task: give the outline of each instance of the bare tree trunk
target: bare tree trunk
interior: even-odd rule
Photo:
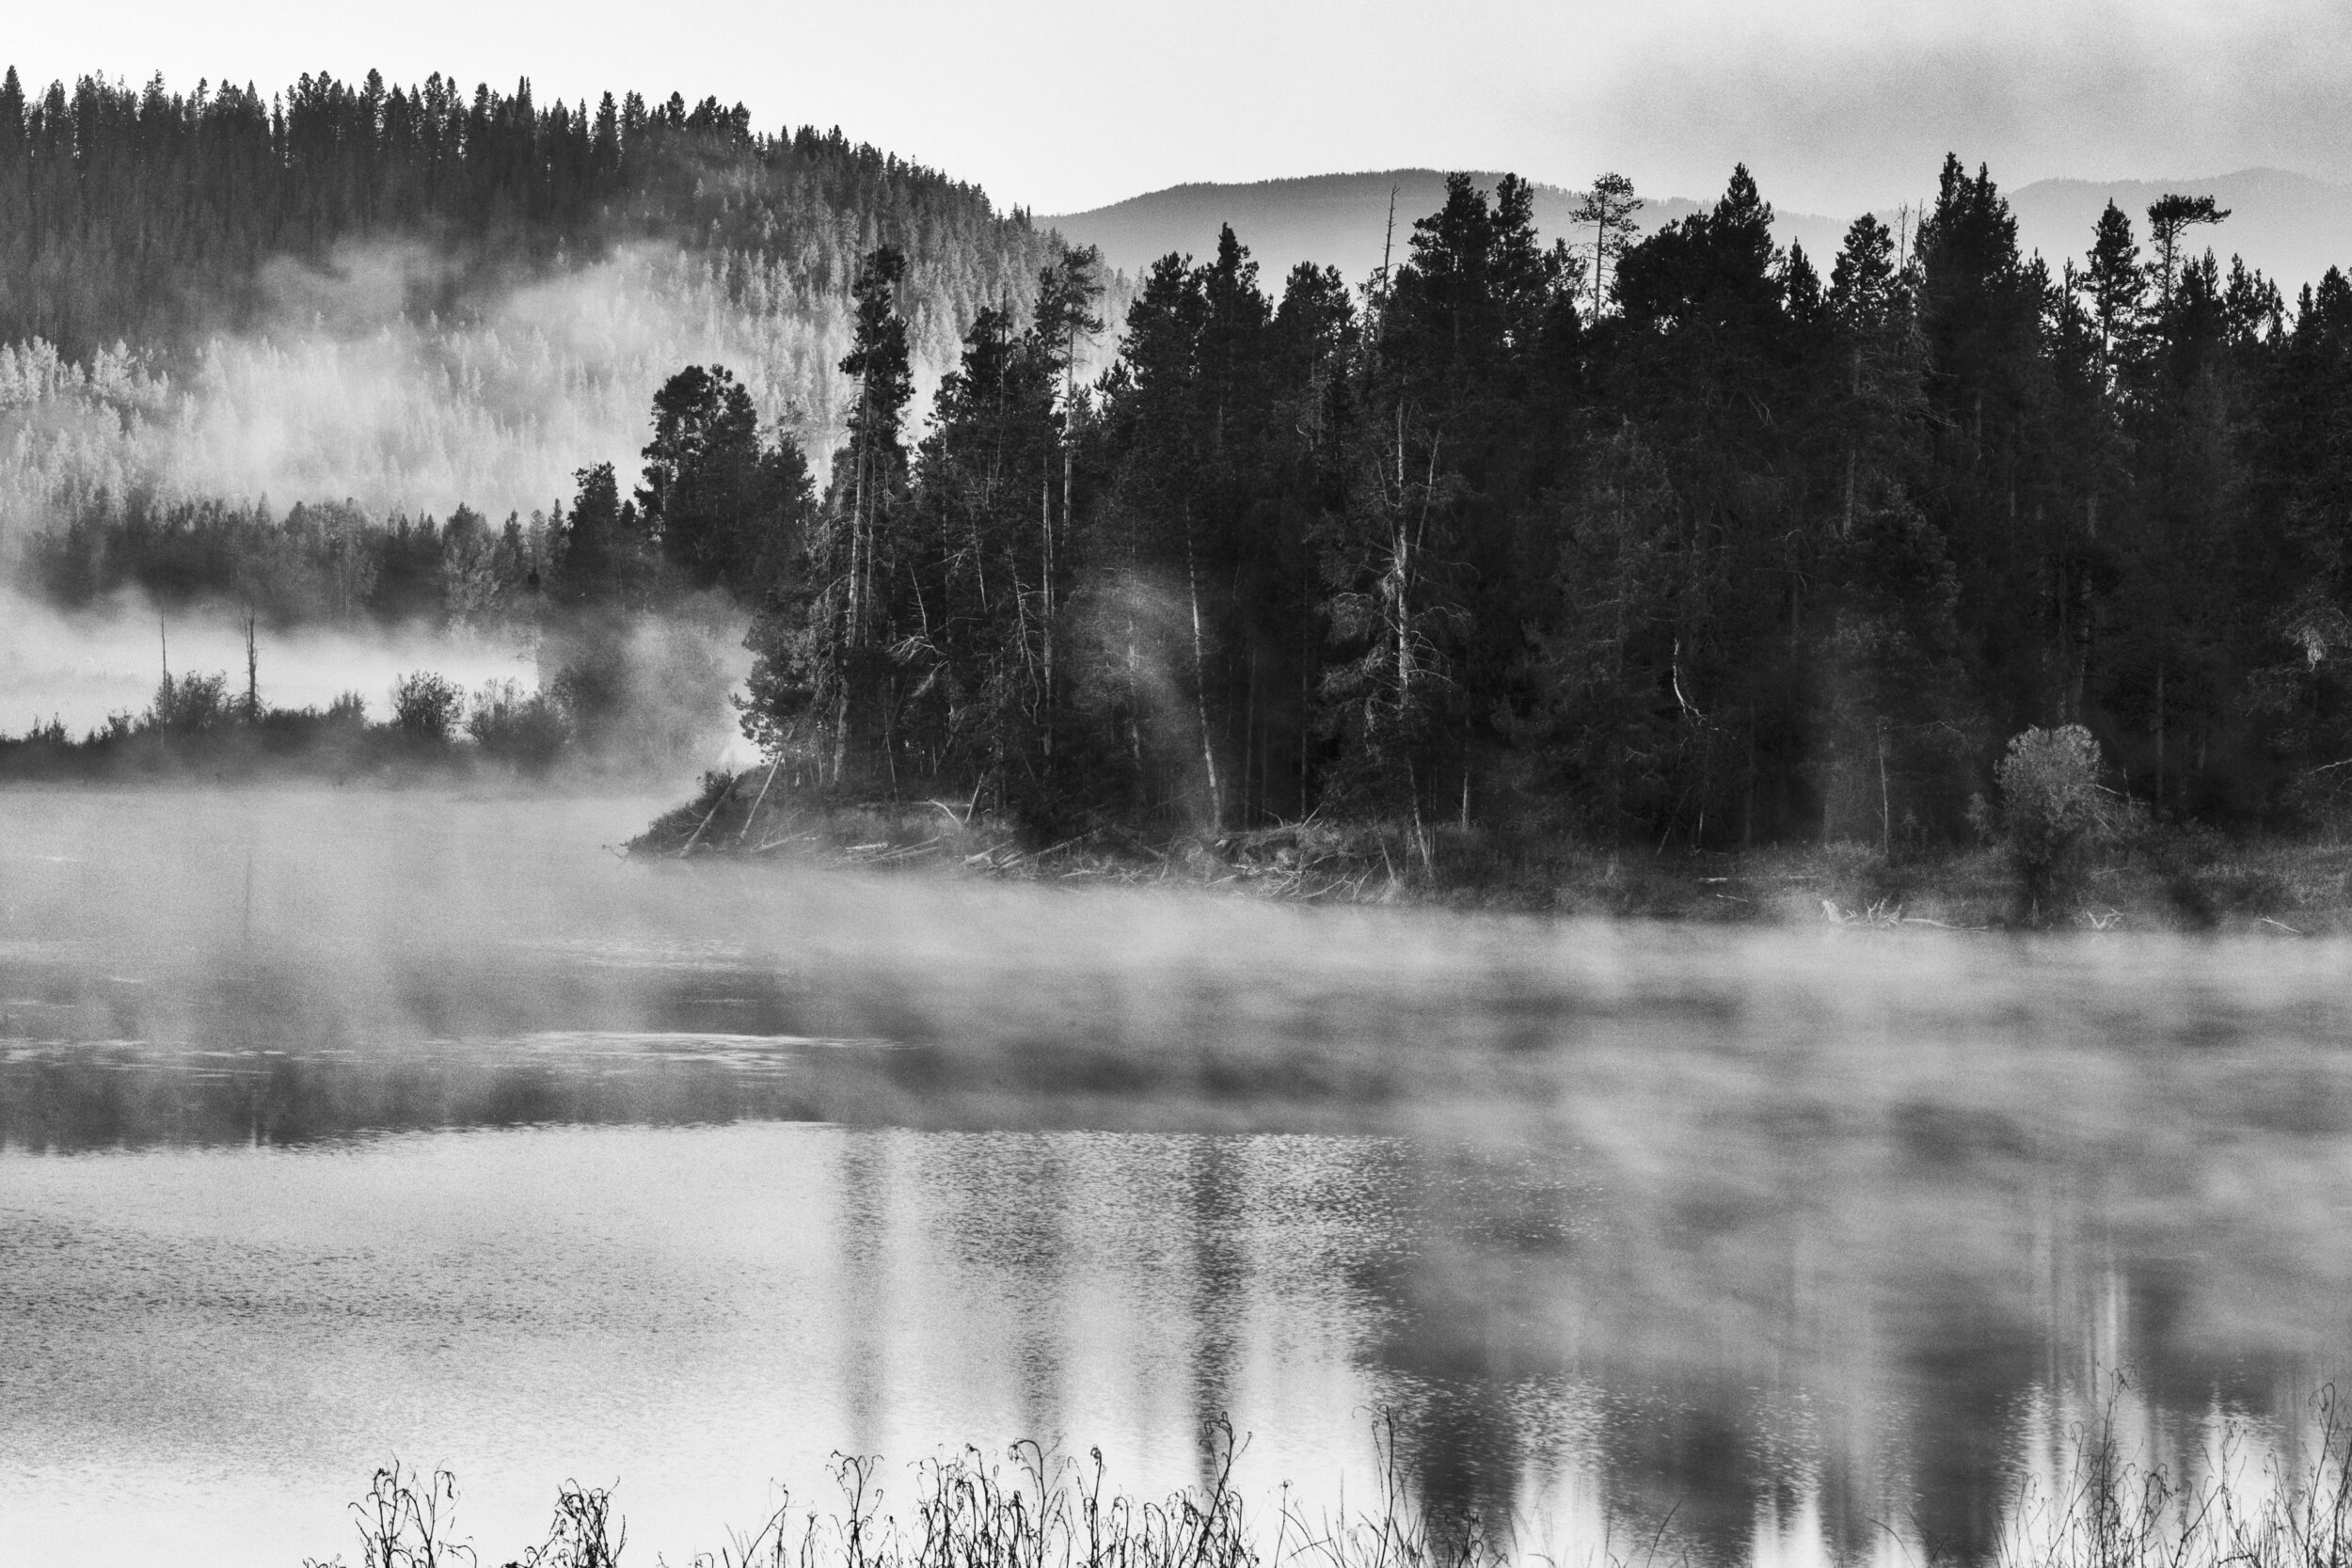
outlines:
[[[1211,800],[1213,827],[1223,826],[1222,801],[1206,703],[1203,638],[1194,543],[1188,507],[1185,513],[1184,533],[1191,621],[1197,714],[1203,765]]]
[[[1882,860],[1891,859],[1891,809],[1887,768],[1887,731],[1883,721],[1877,731],[1877,760],[1882,797]]]
[[[1238,824],[1246,829],[1253,820],[1251,807],[1251,767],[1258,754],[1257,710],[1259,671],[1259,651],[1253,636],[1250,646],[1245,706],[1244,739],[1244,753],[1238,780],[1240,795]]]
[[[2069,594],[2070,609],[2074,624],[2069,654],[2071,681],[2069,721],[2078,722],[2084,709],[2088,665],[2095,630],[2090,614],[2089,593],[2079,572],[2070,573]],[[2094,544],[2097,540],[2099,498],[2095,492],[2086,499],[2086,537]]]
[[[834,743],[831,771],[831,783],[836,787],[840,784],[845,766],[850,711],[850,696],[846,675],[835,705]]]
[[[864,573],[866,569],[866,515],[868,460],[865,438],[861,436],[859,449],[853,467],[850,560],[849,573],[848,642],[852,651],[859,645],[863,629]]]
[[[1391,571],[1392,584],[1391,600],[1395,640],[1395,656],[1398,710],[1401,719],[1408,705],[1411,672],[1409,630],[1411,619],[1408,603],[1410,543],[1400,514],[1396,534],[1392,544]]]
[[[1041,618],[1043,651],[1042,752],[1049,760],[1052,754],[1052,718],[1055,697],[1054,594],[1054,534],[1051,498],[1050,467],[1041,473],[1041,536],[1042,540],[1041,582]]]
[[[1015,609],[1022,661],[1033,694],[1039,689],[1039,670],[1026,610],[1026,594],[1021,588],[1016,556],[1009,548],[1008,567],[1011,584],[1011,601]]]
[[[1296,811],[1301,820],[1307,816],[1311,734],[1313,716],[1313,676],[1314,673],[1312,614],[1301,613],[1298,617],[1299,630],[1298,688],[1299,697],[1295,725],[1296,757]]]
[[[1406,762],[1407,774],[1408,802],[1413,829],[1413,839],[1416,849],[1420,847],[1422,819],[1418,787],[1417,772],[1413,761],[1408,755]]]
[[[1840,538],[1851,537],[1856,506],[1858,458],[1858,438],[1850,437],[1843,510],[1840,526]],[[1858,344],[1852,352],[1850,363],[1850,396],[1858,405],[1862,391],[1863,351]]]
[[[862,423],[853,468],[852,505],[850,522],[850,556],[847,579],[846,643],[840,662],[840,689],[836,707],[832,782],[837,788],[843,778],[854,709],[852,688],[857,675],[864,633],[865,575],[869,568],[871,548],[867,538],[866,516],[868,474],[871,459],[868,439]]]
[[[1131,605],[1126,617],[1125,669],[1128,713],[1127,726],[1133,762],[1138,788],[1146,784],[1144,758],[1140,739],[1139,659],[1136,622]]]
[[[1466,833],[1470,827],[1471,771],[1470,758],[1471,726],[1470,716],[1467,710],[1464,715],[1464,748],[1462,763],[1462,784],[1460,808],[1460,827]]]
[[[1411,681],[1409,590],[1411,540],[1406,526],[1405,484],[1405,448],[1402,403],[1397,405],[1394,456],[1397,486],[1391,565],[1391,606],[1394,635],[1398,712],[1400,720],[1407,709]]]

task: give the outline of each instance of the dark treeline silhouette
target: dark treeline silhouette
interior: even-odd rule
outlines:
[[[548,540],[546,518],[510,515],[500,528],[462,505],[444,521],[429,515],[374,518],[351,503],[296,504],[278,517],[265,503],[234,505],[215,500],[166,502],[144,491],[119,499],[103,490],[26,543],[23,575],[51,604],[84,610],[125,590],[136,590],[160,610],[215,602],[240,605],[273,628],[310,624],[430,622],[472,631],[532,624]]]
[[[407,282],[421,308],[449,309],[476,272],[568,261],[634,236],[676,240],[719,256],[734,286],[774,288],[761,262],[782,259],[793,288],[838,294],[863,249],[887,242],[910,254],[920,288],[967,320],[973,299],[995,299],[1034,274],[1046,242],[1021,213],[1000,217],[977,188],[813,126],[773,136],[754,132],[742,106],[605,94],[596,105],[536,104],[527,81],[509,95],[435,75],[419,87],[307,75],[276,96],[227,84],[171,93],[158,76],[140,89],[91,76],[29,92],[10,67],[0,82],[0,341],[43,338],[77,359],[117,341],[154,342],[191,329],[243,326],[269,304],[264,264],[278,258],[325,261],[343,241],[406,238],[429,243],[437,265]]]
[[[2352,287],[2335,271],[2288,309],[2274,285],[2187,242],[2227,214],[2182,198],[2156,203],[2144,230],[2110,208],[2081,263],[2024,258],[1994,182],[1951,159],[1915,231],[1858,218],[1828,268],[1771,240],[1771,210],[1743,168],[1713,207],[1631,244],[1621,199],[1597,203],[1603,277],[1564,244],[1538,245],[1523,182],[1481,191],[1463,176],[1360,295],[1333,272],[1300,266],[1270,295],[1230,230],[1209,260],[1167,257],[1139,283],[1116,366],[1091,387],[1073,384],[1069,343],[1091,326],[1084,266],[1057,263],[1027,327],[983,313],[919,440],[908,429],[897,256],[868,259],[849,372],[866,389],[803,541],[742,587],[763,600],[747,724],[801,778],[852,791],[968,795],[1060,823],[1100,813],[1239,828],[1330,807],[1413,824],[1517,825],[1708,847],[1813,837],[1910,844],[1957,836],[2007,739],[2028,726],[2086,725],[2127,788],[2165,816],[2285,826],[2325,813],[2348,744],[2344,669]]]
[[[15,780],[132,779],[199,775],[218,781],[303,775],[344,780],[358,775],[397,781],[470,776],[486,765],[503,776],[542,777],[580,748],[561,705],[510,678],[494,679],[472,694],[429,670],[403,673],[391,686],[387,719],[372,723],[367,695],[347,689],[323,708],[280,706],[262,699],[251,644],[242,690],[223,672],[173,673],[167,663],[144,710],[112,712],[104,723],[75,738],[57,719],[34,722],[21,736],[0,736],[0,777]]]

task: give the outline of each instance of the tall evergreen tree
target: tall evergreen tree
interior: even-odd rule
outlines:
[[[913,392],[907,327],[896,298],[906,275],[903,254],[885,245],[866,257],[852,287],[852,341],[839,368],[858,388],[807,559],[816,593],[802,605],[771,607],[749,634],[755,657],[746,725],[772,747],[798,742],[815,747],[813,767],[833,784],[895,780],[900,738],[894,728],[901,685],[894,652],[903,629],[902,604],[912,521],[902,418]]]
[[[690,366],[674,375],[656,394],[654,437],[644,450],[644,477],[635,498],[640,516],[666,560],[690,588],[719,588],[754,602],[798,546],[810,519],[812,489],[806,460],[798,443],[780,434],[772,443],[763,441],[749,392],[723,367]]]

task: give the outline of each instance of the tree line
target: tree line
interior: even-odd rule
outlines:
[[[1210,258],[1165,257],[1138,284],[1113,368],[1089,384],[1072,375],[1073,343],[1095,329],[1091,257],[1070,251],[1045,271],[1027,321],[982,310],[919,434],[909,422],[901,256],[877,247],[856,282],[855,405],[822,491],[790,475],[711,577],[757,607],[745,727],[800,781],[850,792],[951,793],[1057,824],[1106,816],[1232,829],[1328,808],[1436,827],[1506,823],[1662,845],[1859,838],[1889,848],[1960,835],[2008,737],[2031,726],[2086,725],[2117,768],[2110,782],[2167,817],[2281,826],[2328,817],[2346,772],[2346,544],[2352,513],[2352,287],[2334,270],[2289,306],[2273,283],[2191,243],[2228,214],[2186,197],[2102,216],[2080,261],[2025,257],[1995,182],[1950,158],[1916,226],[1856,218],[1828,266],[1772,240],[1772,210],[1742,167],[1712,207],[1636,241],[1629,182],[1597,185],[1578,245],[1539,243],[1524,182],[1462,178],[1365,288],[1303,264],[1270,293],[1230,229]]]
[[[2335,270],[2296,298],[2198,243],[2229,214],[2186,197],[2103,214],[2079,259],[2026,257],[1994,181],[1951,158],[1916,221],[1857,217],[1827,264],[1772,239],[1772,210],[1742,167],[1713,206],[1638,239],[1629,182],[1597,182],[1571,239],[1539,241],[1527,184],[1456,178],[1367,283],[1303,264],[1269,288],[1230,229],[1208,258],[1164,257],[1111,323],[1095,255],[1048,247],[1035,275],[969,314],[958,362],[917,423],[910,341],[922,288],[907,250],[876,233],[850,277],[843,419],[822,476],[723,368],[689,366],[660,389],[640,475],[593,466],[532,539],[544,665],[568,711],[590,720],[648,626],[731,601],[753,617],[743,727],[803,787],[975,802],[1045,827],[1109,820],[1227,830],[1327,811],[1385,817],[1428,834],[1449,823],[1716,847],[1794,838],[1920,844],[1963,834],[2010,736],[2033,726],[2084,725],[2114,768],[2108,782],[2166,818],[2283,827],[2331,820],[2348,776],[2346,544],[2352,503],[2352,286]],[[1117,326],[1118,356],[1101,375],[1080,373],[1087,344]]]
[[[276,94],[225,82],[172,92],[159,76],[137,87],[90,75],[29,93],[12,66],[0,76],[0,343],[42,339],[80,360],[119,341],[161,344],[194,332],[251,326],[272,308],[267,263],[281,258],[324,263],[347,241],[402,240],[429,245],[437,264],[406,280],[418,311],[462,309],[476,276],[574,263],[630,238],[661,238],[716,257],[735,288],[839,295],[862,253],[879,243],[897,245],[911,261],[909,309],[926,319],[967,321],[976,301],[1020,291],[1042,261],[1047,240],[1022,213],[997,214],[977,187],[812,125],[772,135],[755,131],[742,105],[604,93],[596,105],[538,103],[527,79],[509,93],[436,74],[418,87],[308,74]]]
[[[443,520],[430,515],[374,517],[350,503],[296,503],[280,517],[263,501],[169,500],[141,489],[118,497],[102,489],[27,542],[19,576],[49,602],[72,610],[88,609],[133,589],[160,610],[173,610],[211,603],[237,604],[273,628],[320,624],[424,622],[461,630],[528,629],[536,620],[535,601],[549,546],[545,516],[510,515],[501,527],[463,504]]]

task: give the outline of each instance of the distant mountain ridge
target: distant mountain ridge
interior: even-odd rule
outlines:
[[[1402,261],[1416,220],[1436,212],[1443,201],[1445,173],[1433,168],[1405,168],[1232,183],[1198,182],[1174,186],[1088,212],[1035,218],[1074,243],[1097,245],[1111,264],[1134,276],[1170,251],[1202,257],[1214,253],[1219,226],[1228,222],[1260,265],[1263,287],[1279,295],[1282,279],[1298,261],[1337,266],[1351,284],[1360,282],[1379,266],[1385,243]],[[1533,181],[1535,226],[1544,242],[1565,238],[1572,247],[1589,243],[1589,226],[1575,225],[1570,215],[1584,193]],[[1774,230],[1782,244],[1797,238],[1817,257],[1833,247],[1844,225],[1808,214],[1779,213]],[[1698,210],[1701,202],[1679,197],[1648,201],[1639,215],[1645,232]],[[1480,187],[1492,190],[1500,172],[1472,171]],[[1390,204],[1394,192],[1394,230],[1390,236]]]
[[[1437,210],[1443,198],[1444,172],[1429,168],[1402,168],[1237,183],[1196,182],[1173,186],[1090,211],[1035,218],[1075,243],[1098,245],[1110,263],[1133,277],[1170,251],[1204,257],[1214,251],[1219,225],[1229,223],[1260,264],[1263,285],[1275,293],[1295,263],[1337,264],[1349,282],[1360,282],[1379,265],[1385,242],[1403,259],[1414,221]],[[2224,261],[2236,253],[2272,277],[2289,295],[2333,265],[2352,265],[2352,187],[2274,168],[2250,168],[2221,176],[2152,181],[2042,180],[2007,192],[2018,222],[2021,251],[2044,255],[2055,273],[2064,257],[2083,255],[2098,214],[2110,198],[2131,215],[2144,244],[2146,209],[2161,194],[2211,195],[2233,214],[2223,226],[2196,234],[2197,248],[2210,245]],[[1775,209],[1775,236],[1782,245],[1800,241],[1825,277],[1850,219]],[[1589,230],[1570,217],[1582,192],[1534,182],[1536,229],[1546,241],[1565,237],[1574,248],[1589,242]],[[1640,214],[1645,233],[1700,209],[1703,202],[1680,196],[1648,201]],[[1890,228],[1917,221],[1891,203],[1877,214]],[[1489,191],[1500,174],[1474,170],[1473,179]],[[1389,227],[1391,191],[1395,202],[1392,242]]]
[[[2225,264],[2235,254],[2277,281],[2291,302],[2302,284],[2315,282],[2331,266],[2352,267],[2352,187],[2282,169],[2256,167],[2213,177],[2140,181],[2042,180],[2007,193],[2018,222],[2021,249],[2042,252],[2056,271],[2060,257],[2082,257],[2100,212],[2110,199],[2132,218],[2136,234],[2147,252],[2147,208],[2162,195],[2211,196],[2233,215],[2218,227],[2193,230],[2189,244],[2198,254],[2210,246]]]

